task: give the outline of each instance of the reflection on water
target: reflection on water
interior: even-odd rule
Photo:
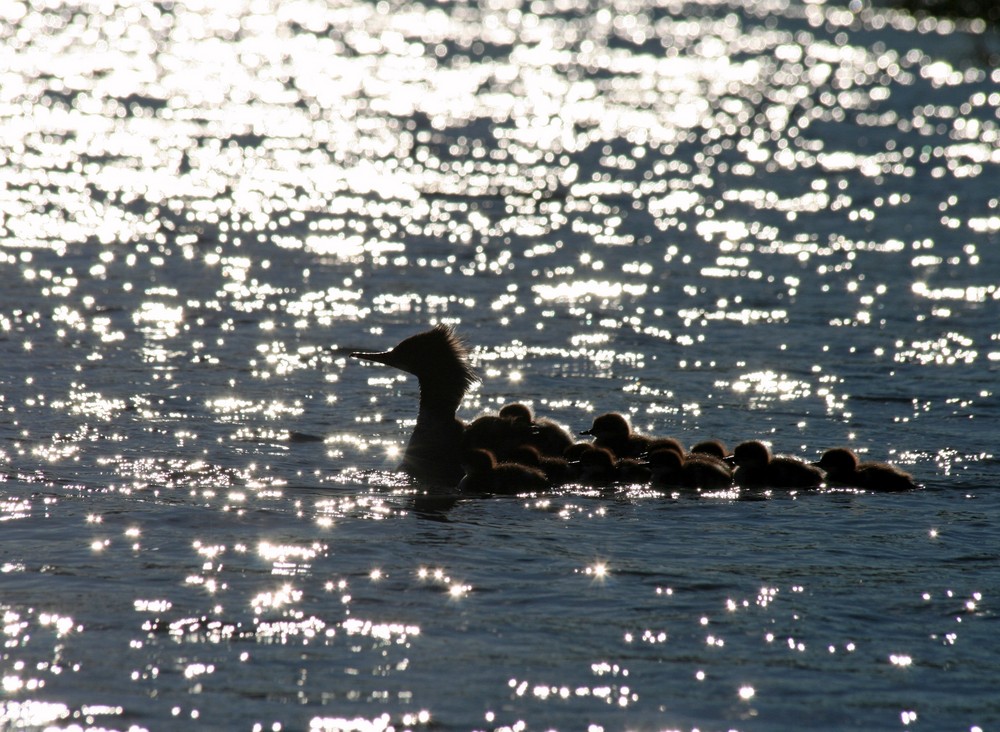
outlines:
[[[1000,134],[996,31],[980,18],[915,16],[867,2],[829,2],[484,0],[477,3],[37,2],[0,3],[0,516],[3,574],[0,727],[156,729],[168,723],[270,729],[500,728],[703,728],[778,729],[807,713],[815,728],[912,726],[982,728],[996,723],[988,622],[992,617],[996,401]],[[416,383],[401,374],[362,369],[347,354],[391,343],[437,322],[458,326],[484,379],[462,404],[466,418],[515,400],[577,432],[604,411],[622,411],[638,429],[683,440],[760,438],[810,460],[837,444],[905,465],[928,490],[903,497],[840,491],[749,500],[735,492],[693,495],[571,488],[546,497],[479,500],[426,494],[393,470],[416,415]]]

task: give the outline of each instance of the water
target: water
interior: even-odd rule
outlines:
[[[700,729],[995,729],[1000,723],[995,627],[1000,580],[996,443],[1000,317],[1000,72],[988,65],[998,37],[977,21],[920,20],[860,2],[464,3],[136,3],[4,3],[0,8],[0,482],[1,727],[17,729]],[[624,411],[638,429],[685,440],[766,438],[777,450],[812,459],[839,444],[903,465],[924,487],[903,496],[836,491],[756,496],[659,495],[640,487],[497,499],[430,498],[392,471],[416,414],[415,383],[392,371],[346,358],[352,350],[379,350],[438,321],[458,326],[484,379],[462,407],[467,419],[516,399],[578,431],[604,410]]]

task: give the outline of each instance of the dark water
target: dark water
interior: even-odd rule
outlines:
[[[1000,427],[1000,71],[987,65],[998,39],[981,21],[920,19],[861,2],[490,2],[468,3],[0,3],[0,611],[3,615],[1,727],[13,729],[451,729],[566,730],[995,729],[1000,723],[996,637],[1000,507],[995,450]],[[500,499],[429,499],[392,471],[416,415],[415,383],[394,372],[347,359],[352,350],[380,350],[436,322],[457,326],[484,378],[461,409],[467,419],[515,399],[577,431],[604,410],[624,411],[638,429],[684,440],[765,438],[777,450],[813,459],[837,444],[903,465],[924,487],[900,496],[831,491],[759,497],[658,495],[641,487]]]

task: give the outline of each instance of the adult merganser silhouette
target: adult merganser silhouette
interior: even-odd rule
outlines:
[[[911,475],[895,466],[884,462],[860,462],[858,456],[849,448],[836,448],[826,451],[816,465],[825,471],[829,481],[839,484],[868,489],[873,491],[894,492],[910,490],[917,488]]]
[[[469,361],[467,348],[450,327],[439,325],[430,330],[407,338],[389,351],[372,353],[368,352],[350,353],[352,357],[394,367],[418,377],[420,395],[417,421],[406,448],[400,468],[418,480],[455,486],[462,478],[461,448],[464,425],[455,415],[466,392],[479,378]]]
[[[744,487],[775,488],[816,488],[824,483],[825,473],[819,468],[792,457],[782,456],[772,456],[768,447],[762,442],[754,440],[740,443],[734,450],[733,460],[737,466],[734,476],[735,483]]]

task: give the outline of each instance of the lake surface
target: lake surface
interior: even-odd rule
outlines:
[[[864,3],[741,0],[397,2],[92,2],[0,3],[0,614],[0,727],[5,729],[464,730],[992,730],[1000,727],[1000,485],[996,453],[1000,424],[1000,85],[997,34],[977,21],[919,19]],[[911,471],[922,489],[895,495],[836,490],[698,496],[569,486],[547,496],[454,499],[427,493],[394,470],[417,413],[415,380],[347,357],[354,350],[381,350],[438,322],[456,326],[483,378],[460,410],[467,419],[516,400],[578,432],[603,411],[623,411],[638,430],[684,441],[764,439],[777,451],[812,460],[841,444]]]

